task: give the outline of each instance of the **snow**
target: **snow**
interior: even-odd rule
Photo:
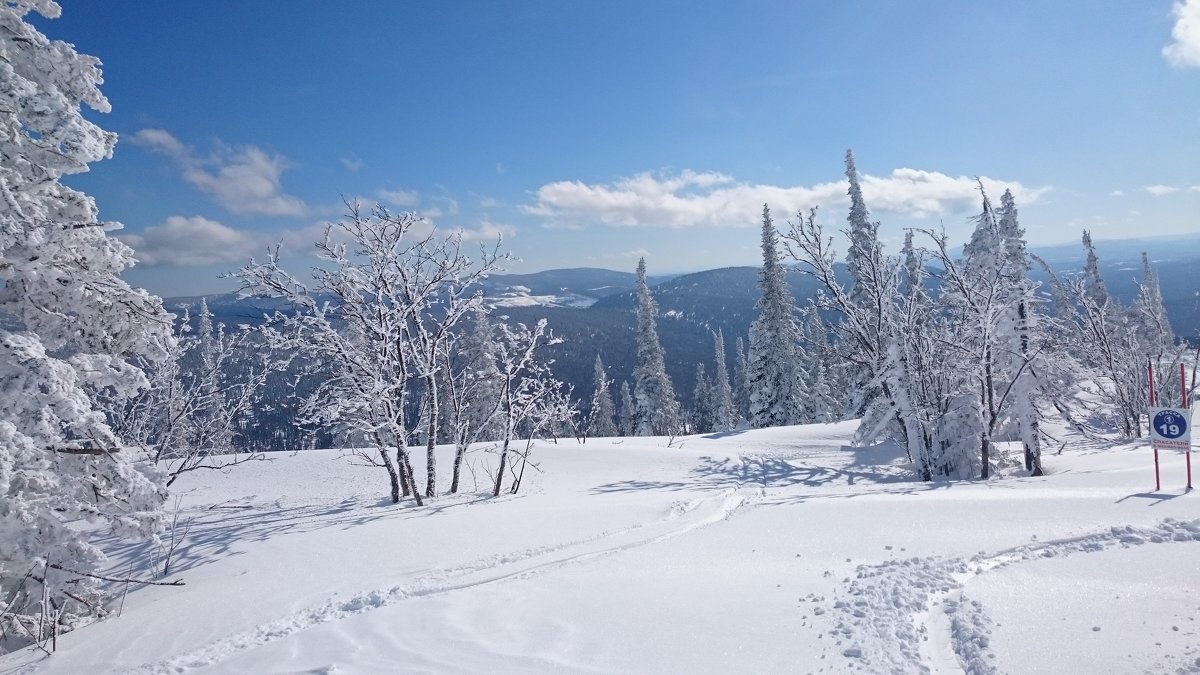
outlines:
[[[587,308],[596,302],[596,298],[586,296],[575,293],[567,292],[558,295],[550,294],[540,295],[534,294],[530,288],[522,285],[513,285],[502,291],[497,291],[495,295],[488,298],[487,305],[494,307],[528,307],[535,306]]]
[[[29,650],[0,657],[0,673],[476,672],[1200,672],[1200,585],[1200,497],[1184,493],[1183,455],[1160,452],[1164,490],[1155,494],[1150,449],[1137,445],[1106,447],[1078,440],[1045,459],[1048,475],[1033,479],[1011,469],[991,481],[918,482],[894,446],[850,447],[856,422],[681,437],[538,441],[533,456],[540,466],[519,495],[490,499],[486,469],[496,458],[482,446],[469,457],[479,482],[464,474],[469,494],[442,497],[423,508],[386,503],[386,476],[331,451],[284,453],[228,471],[187,474],[179,480],[183,519],[194,519],[169,574],[187,586],[131,588],[121,614],[61,637],[53,657]],[[117,575],[148,553],[142,547],[101,539]]]

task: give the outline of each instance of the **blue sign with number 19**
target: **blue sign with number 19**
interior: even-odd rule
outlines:
[[[1156,434],[1166,439],[1179,439],[1188,433],[1188,420],[1177,411],[1168,409],[1159,411],[1153,418],[1153,429]]]

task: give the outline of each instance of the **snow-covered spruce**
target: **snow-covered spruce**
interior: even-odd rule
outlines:
[[[635,405],[634,426],[634,435],[642,436],[655,435],[673,435],[682,431],[682,413],[672,383],[666,371],[663,351],[657,332],[657,305],[646,283],[646,261],[641,258],[636,269],[637,281],[637,365],[634,372],[633,400]]]
[[[806,377],[801,370],[800,332],[795,320],[795,308],[780,259],[778,236],[768,207],[764,205],[762,215],[761,245],[763,260],[759,281],[762,294],[757,304],[758,317],[751,325],[749,334],[750,352],[747,385],[749,391],[750,423],[757,428],[797,424],[803,421],[805,393],[802,389]]]
[[[86,520],[110,526],[120,536],[152,537],[160,521],[165,493],[155,470],[121,448],[121,441],[94,405],[95,392],[105,389],[109,398],[127,398],[147,383],[142,372],[125,361],[134,355],[162,355],[171,345],[170,321],[157,298],[128,285],[117,276],[134,261],[131,249],[107,234],[119,225],[100,222],[93,199],[58,182],[61,176],[86,171],[89,163],[110,157],[117,137],[84,118],[82,105],[106,113],[110,105],[98,88],[102,81],[98,60],[77,53],[70,44],[50,40],[25,20],[30,11],[56,18],[60,7],[50,1],[11,0],[0,5],[0,251],[0,379],[0,637],[8,647],[23,640],[41,641],[105,611],[95,575],[105,556],[83,536],[74,521]]]

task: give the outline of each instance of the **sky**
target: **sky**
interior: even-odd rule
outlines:
[[[994,198],[1012,189],[1031,245],[1075,241],[1086,228],[1098,239],[1200,233],[1200,0],[1057,0],[1052,3],[943,0],[750,1],[735,3],[702,0],[314,2],[62,0],[61,19],[34,19],[41,31],[101,60],[112,113],[87,116],[121,136],[114,157],[64,181],[96,197],[103,219],[123,223],[119,236],[136,250],[140,262],[125,277],[166,297],[229,290],[234,282],[220,277],[280,242],[284,264],[302,271],[324,226],[345,214],[347,201],[418,212],[437,228],[486,242],[502,236],[514,273],[575,266],[632,270],[643,255],[653,275],[759,263],[761,208],[768,202],[779,225],[814,206],[831,232],[845,225],[844,155],[853,148],[868,204],[892,252],[908,227],[945,228],[954,241],[964,241],[980,204],[977,177]]]

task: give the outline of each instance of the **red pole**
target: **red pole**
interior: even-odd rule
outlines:
[[[1188,393],[1186,383],[1186,371],[1185,366],[1181,361],[1180,366],[1180,378],[1182,407],[1185,411],[1189,408]],[[1190,453],[1190,447],[1186,452],[1187,490],[1193,490]]]
[[[1189,491],[1193,489],[1191,471],[1190,450],[1186,452],[1187,487],[1185,488]]]
[[[1148,359],[1148,364],[1149,406],[1152,408],[1156,406],[1155,385],[1154,379],[1153,364]],[[1158,450],[1151,440],[1154,458],[1156,487],[1154,491],[1159,491],[1161,487]],[[1149,424],[1151,427],[1151,435],[1153,440],[1153,411],[1149,417]]]

